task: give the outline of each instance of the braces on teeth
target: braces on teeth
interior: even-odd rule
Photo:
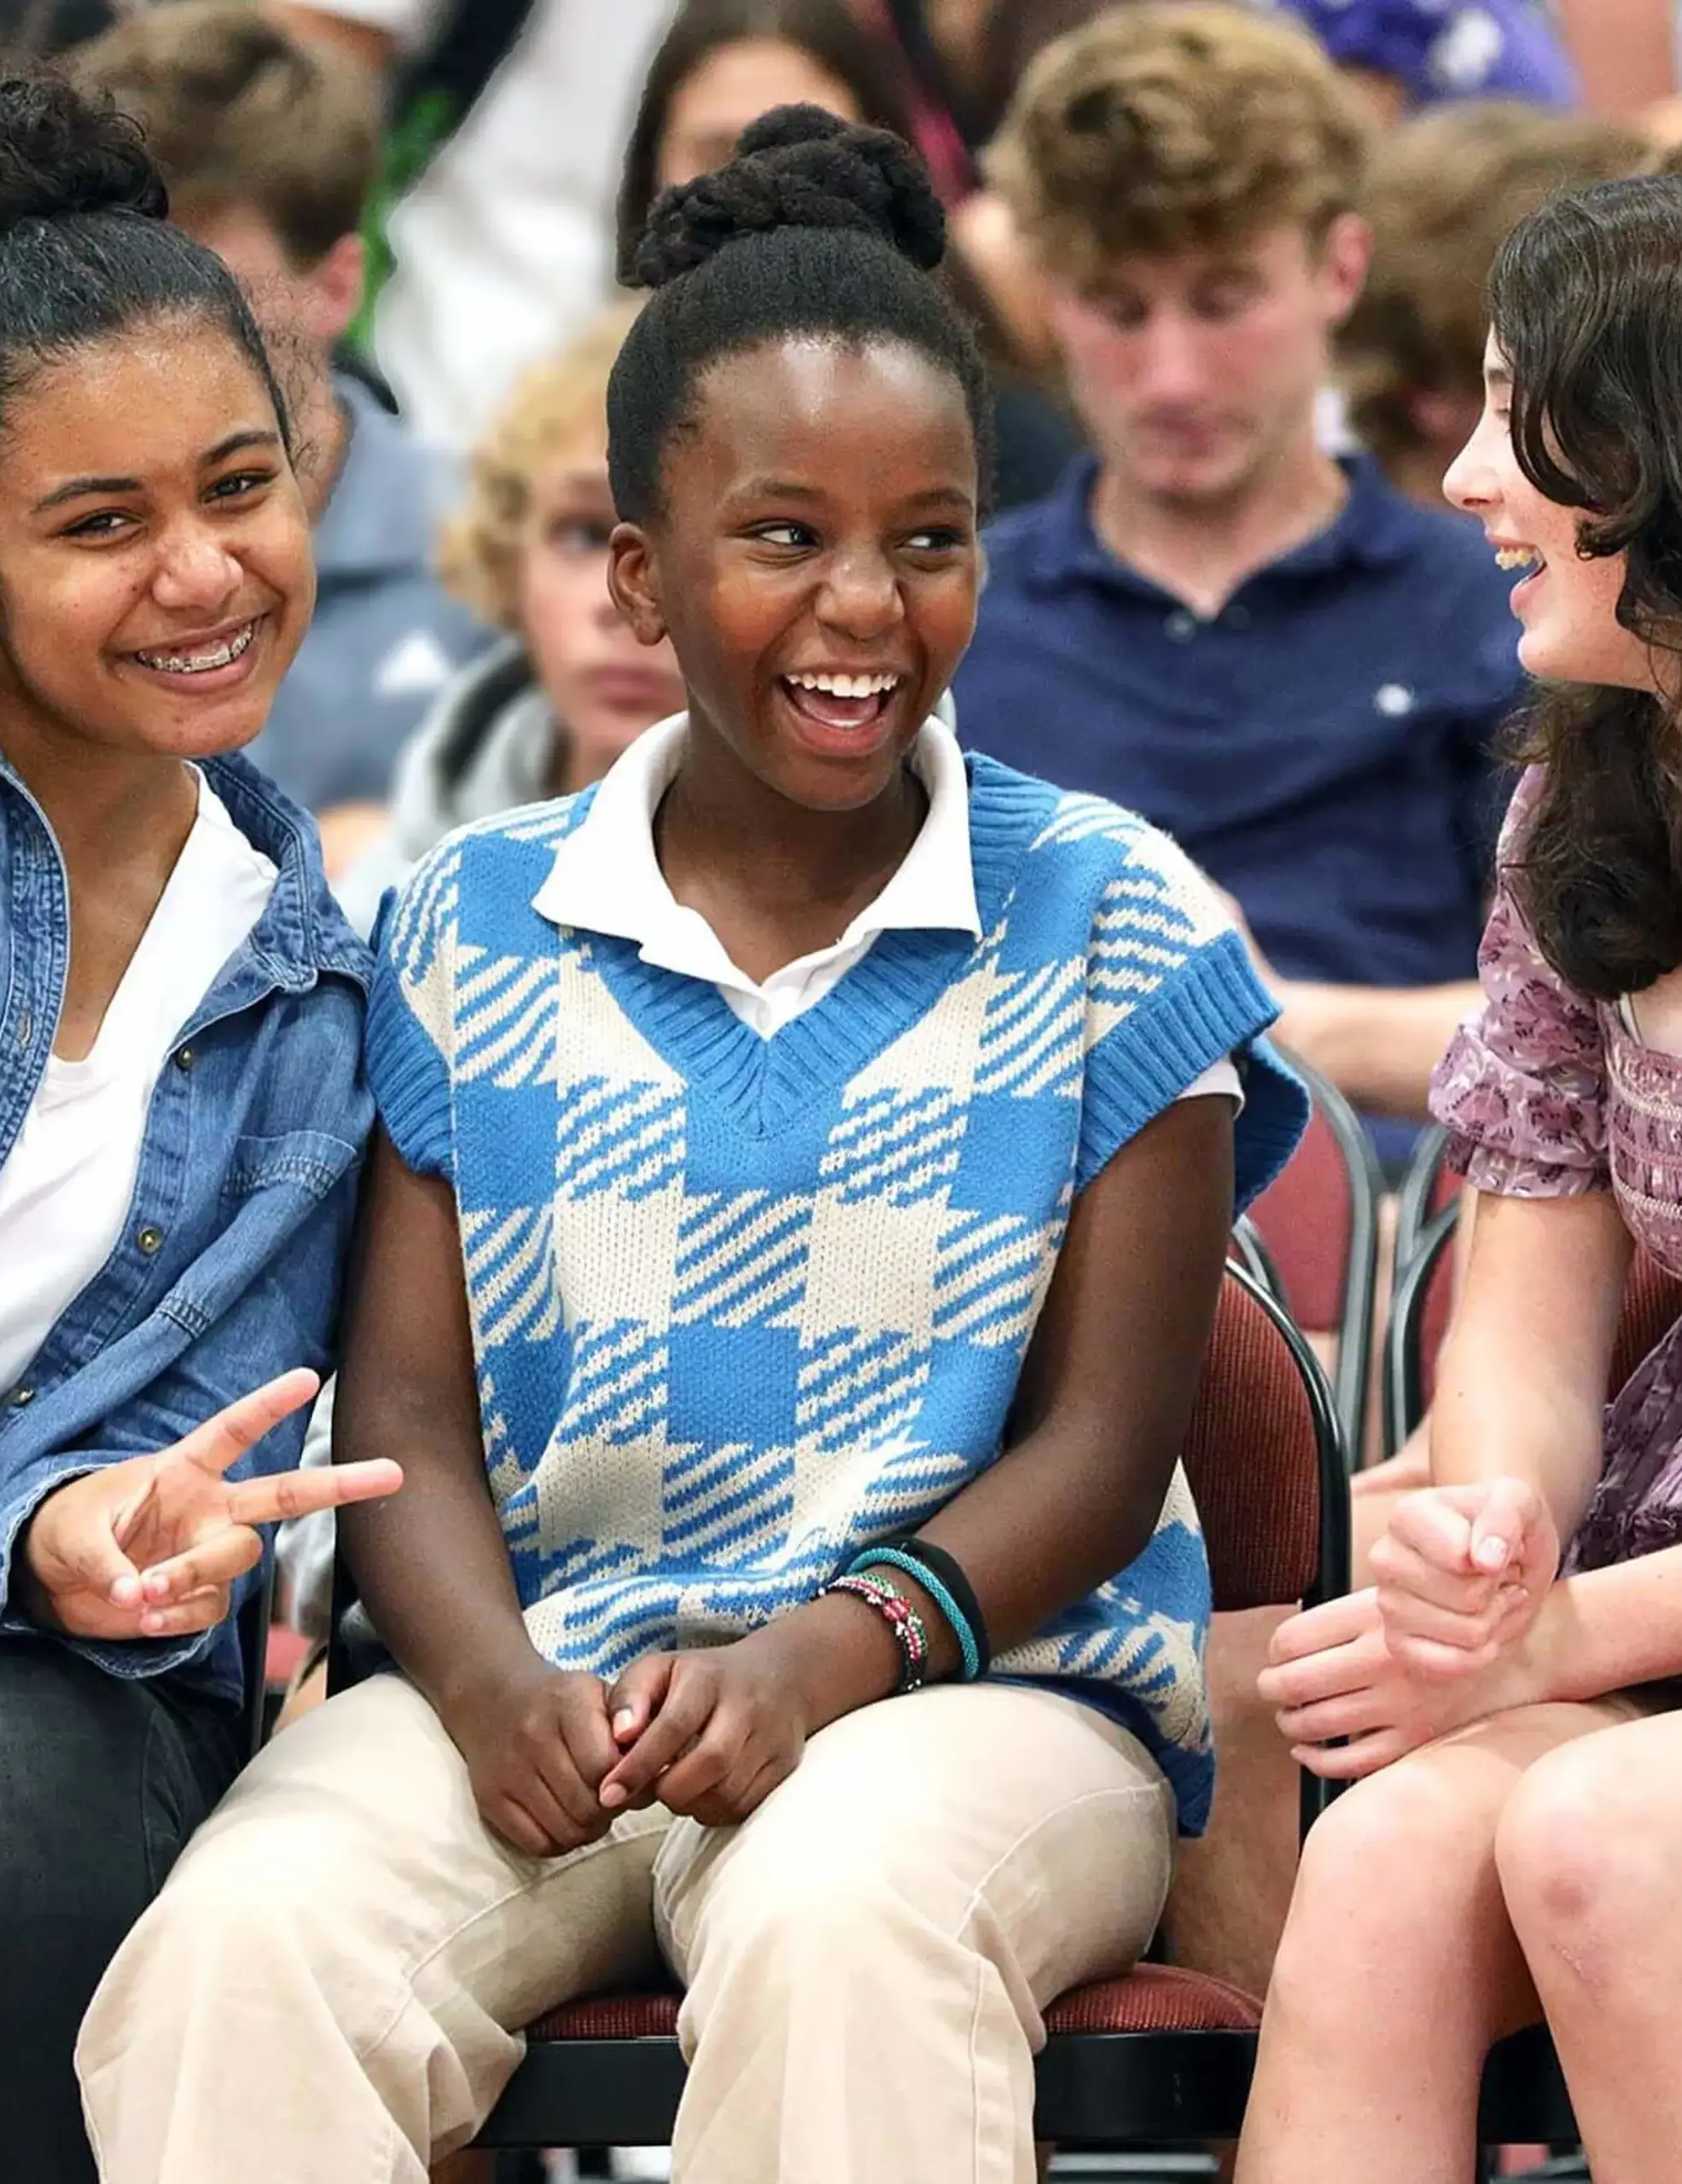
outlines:
[[[1511,570],[1541,565],[1541,557],[1533,549],[1526,548],[1504,548],[1496,552],[1495,558],[1499,569]]]
[[[173,674],[189,676],[223,667],[241,658],[253,639],[256,626],[253,621],[232,639],[216,648],[214,652],[190,656],[140,652],[137,656],[147,666]]]

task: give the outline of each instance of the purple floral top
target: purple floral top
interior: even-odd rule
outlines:
[[[1645,1047],[1628,1031],[1615,1005],[1588,1000],[1567,985],[1542,958],[1527,920],[1502,879],[1478,956],[1486,1006],[1457,1035],[1432,1081],[1431,1109],[1449,1132],[1448,1159],[1478,1191],[1532,1199],[1611,1189],[1631,1236],[1667,1270],[1682,1276],[1682,1058]],[[1567,1567],[1594,1568],[1682,1542],[1682,1321],[1677,1322],[1642,1363],[1606,1410],[1603,1478],[1567,1558]],[[1537,797],[1536,775],[1519,783],[1503,834],[1503,863]]]

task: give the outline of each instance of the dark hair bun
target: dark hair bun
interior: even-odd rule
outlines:
[[[817,106],[794,105],[775,107],[745,130],[729,165],[663,193],[653,207],[634,261],[634,284],[653,288],[706,262],[730,242],[783,229],[850,229],[873,235],[925,270],[939,265],[945,251],[944,212],[920,158],[908,144],[887,130],[848,124]]]
[[[108,102],[85,98],[63,79],[45,76],[0,78],[0,233],[32,218],[46,220],[103,211],[125,210],[161,219],[168,213],[168,193],[136,124]]]

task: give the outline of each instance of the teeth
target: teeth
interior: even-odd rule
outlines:
[[[1532,549],[1521,547],[1499,549],[1495,555],[1498,568],[1509,571],[1541,564],[1541,556]]]
[[[843,698],[856,699],[886,694],[897,687],[901,678],[898,675],[882,674],[853,676],[823,673],[790,675],[786,679],[798,687]]]
[[[227,665],[240,658],[248,648],[255,634],[256,623],[249,623],[231,639],[204,651],[187,655],[140,652],[136,656],[148,667],[172,674],[186,676],[208,672]]]

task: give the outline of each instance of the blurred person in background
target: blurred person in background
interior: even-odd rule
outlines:
[[[468,504],[445,526],[439,565],[445,582],[487,623],[507,634],[450,688],[402,754],[388,823],[336,886],[340,902],[361,931],[370,931],[384,889],[404,881],[414,863],[453,828],[522,804],[570,794],[599,779],[644,729],[683,708],[683,688],[669,645],[641,646],[608,590],[608,540],[616,520],[607,474],[607,379],[636,310],[628,304],[611,307],[557,360],[528,368],[473,456]]]
[[[1370,458],[1333,459],[1317,441],[1316,411],[1334,334],[1360,294],[1370,240],[1358,213],[1370,139],[1354,98],[1312,41],[1291,23],[1214,0],[1164,6],[1141,0],[1059,43],[1030,72],[989,163],[1048,282],[1073,398],[1097,452],[1077,461],[1052,498],[993,526],[980,628],[956,689],[966,741],[1065,785],[1123,800],[1170,829],[1241,906],[1285,1006],[1281,1034],[1368,1112],[1382,1154],[1400,1161],[1423,1118],[1429,1072],[1469,1006],[1499,805],[1488,749],[1522,683],[1505,583],[1465,526],[1406,502]]]
[[[1576,73],[1544,9],[1531,0],[1253,0],[1294,17],[1311,31],[1382,120],[1391,121],[1411,110],[1446,100],[1509,98],[1553,107],[1569,107],[1580,96]]]
[[[76,55],[78,80],[109,95],[141,124],[171,193],[172,219],[222,257],[243,282],[291,370],[313,528],[319,599],[315,621],[250,756],[290,795],[321,818],[330,871],[341,860],[339,830],[355,827],[354,805],[385,799],[397,754],[458,667],[489,642],[489,630],[437,583],[430,556],[444,487],[435,464],[358,379],[331,369],[332,349],[357,310],[364,250],[357,229],[378,154],[378,96],[365,71],[297,42],[242,0],[172,0],[119,26]]]
[[[1444,472],[1470,435],[1482,409],[1487,282],[1500,243],[1517,223],[1557,191],[1638,172],[1652,162],[1651,148],[1635,130],[1588,116],[1556,113],[1512,102],[1464,102],[1411,117],[1379,142],[1362,203],[1375,241],[1365,287],[1337,339],[1337,357],[1352,428],[1400,491],[1427,507],[1442,508]]]
[[[775,105],[803,101],[915,141],[918,136],[910,78],[894,47],[847,0],[684,0],[652,58],[627,148],[618,207],[618,253],[621,275],[626,275],[657,193],[724,163],[743,129]],[[974,323],[992,384],[998,426],[993,504],[1009,508],[1047,492],[1081,442],[1078,428],[1062,400],[1059,375],[1042,334],[1031,275],[1013,288],[956,247],[942,272],[957,305]]]
[[[387,84],[391,113],[386,191],[395,197],[385,229],[395,263],[374,307],[374,337],[380,365],[412,426],[428,442],[462,452],[474,445],[524,364],[554,354],[583,328],[610,291],[612,210],[621,154],[649,51],[673,12],[673,0],[264,0],[269,12],[300,34],[334,45],[375,69]]]
[[[137,0],[0,0],[0,53],[9,65],[49,59],[104,32],[125,15],[133,12]]]

